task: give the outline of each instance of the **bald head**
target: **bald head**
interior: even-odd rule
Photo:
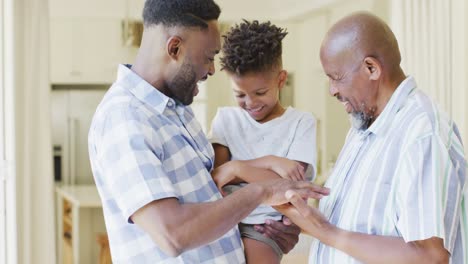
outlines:
[[[333,58],[338,56],[343,64],[354,64],[362,60],[366,57],[371,57],[376,59],[380,63],[384,73],[391,74],[399,70],[401,59],[400,53],[397,41],[392,31],[386,23],[376,16],[366,12],[359,12],[348,16],[338,21],[328,32],[322,44],[320,54],[321,58]]]

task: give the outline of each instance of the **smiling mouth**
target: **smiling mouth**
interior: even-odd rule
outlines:
[[[263,108],[263,106],[255,108],[246,108],[246,110],[250,113],[254,114],[258,114]]]
[[[353,110],[353,108],[351,104],[347,101],[341,101],[341,102],[343,105],[347,113],[351,113]]]

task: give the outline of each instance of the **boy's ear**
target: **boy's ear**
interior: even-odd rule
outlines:
[[[278,79],[279,83],[278,84],[279,89],[282,89],[286,83],[288,76],[288,72],[286,70],[282,70],[279,72]]]
[[[175,60],[178,60],[179,57],[181,52],[181,48],[182,40],[179,36],[172,36],[167,40],[166,47],[166,51],[168,55],[168,56]]]

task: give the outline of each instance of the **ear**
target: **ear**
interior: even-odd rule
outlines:
[[[286,83],[288,76],[288,72],[286,70],[282,70],[279,72],[278,79],[278,86],[280,90],[283,88]]]
[[[382,68],[380,63],[376,58],[372,57],[366,57],[364,60],[365,67],[366,72],[369,76],[369,79],[372,80],[378,80],[380,77],[382,72]]]
[[[166,47],[166,51],[169,57],[170,57],[175,60],[179,60],[178,59],[181,53],[181,49],[182,39],[178,36],[172,36],[167,40]]]

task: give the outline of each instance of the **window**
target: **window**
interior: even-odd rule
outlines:
[[[5,154],[4,141],[4,99],[3,101],[4,95],[5,86],[4,69],[4,55],[3,57],[4,49],[4,1],[0,0],[0,67],[0,163],[0,229],[0,263],[6,263],[6,190],[5,186],[6,180]]]
[[[13,0],[0,0],[0,263],[17,263],[16,222],[16,207],[15,182],[12,176],[14,151],[13,98],[13,38]]]

